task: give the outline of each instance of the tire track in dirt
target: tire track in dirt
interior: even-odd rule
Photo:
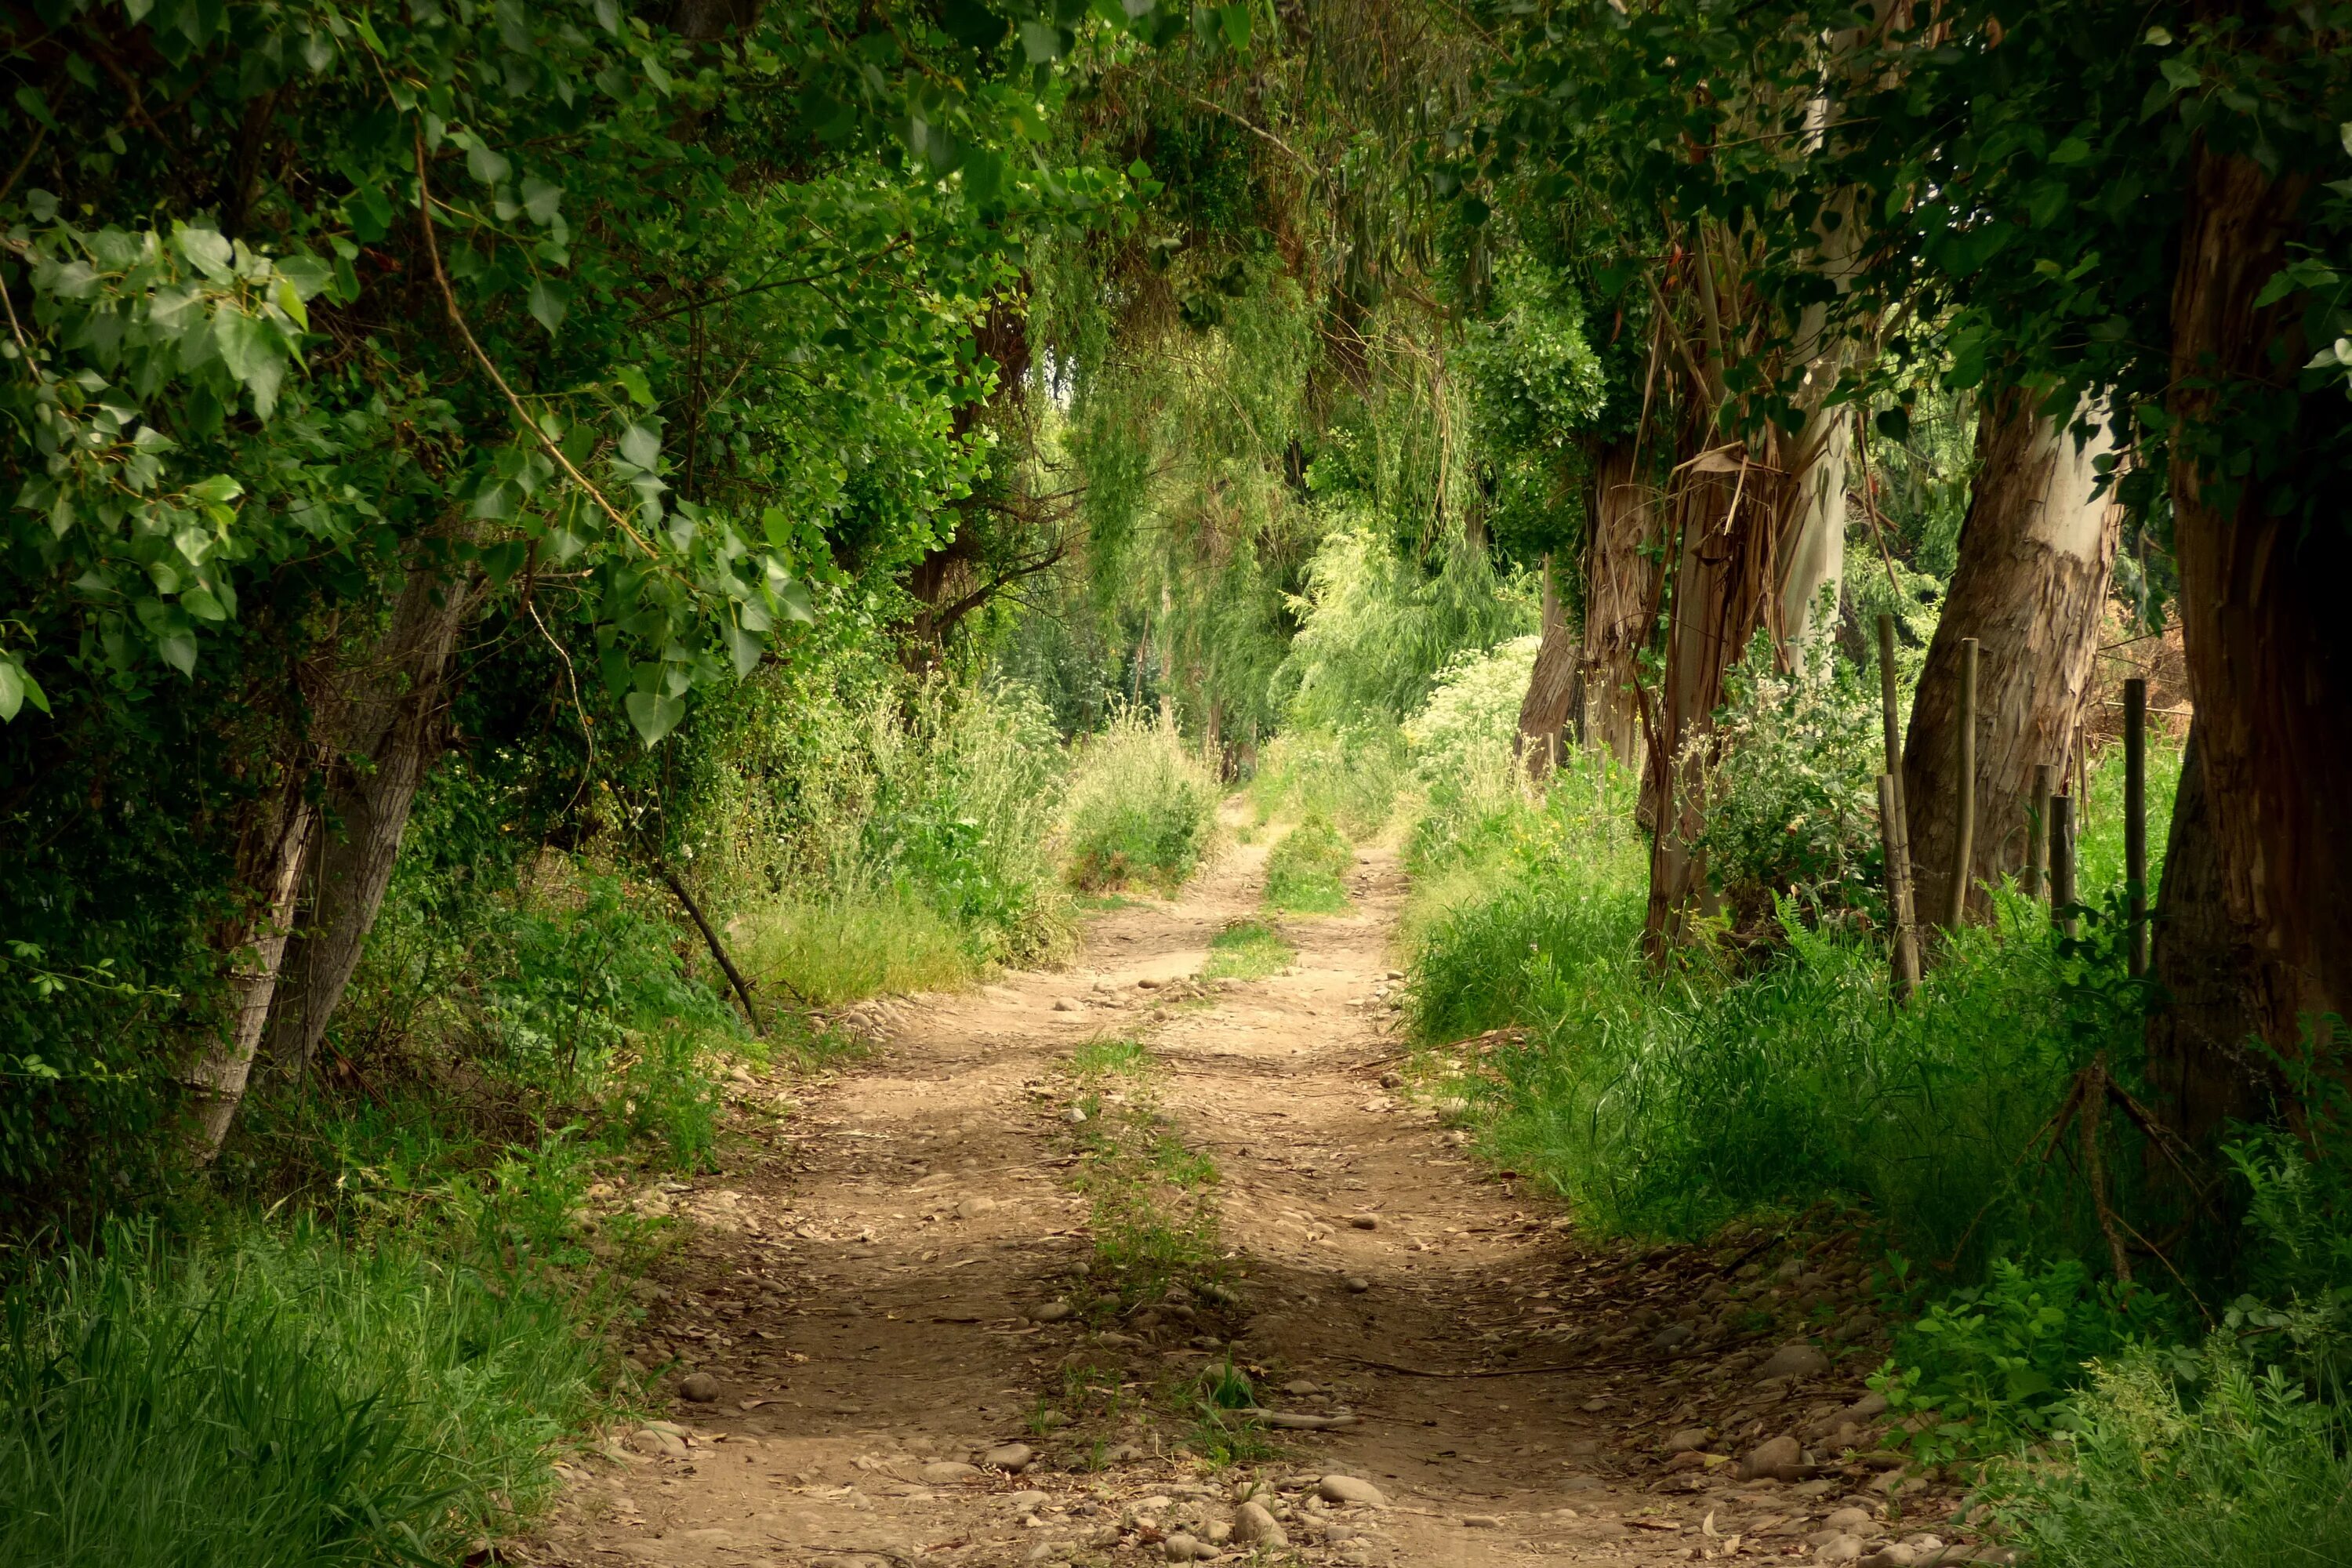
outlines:
[[[1391,855],[1360,851],[1349,915],[1281,921],[1298,959],[1267,980],[1190,984],[1225,923],[1254,913],[1264,848],[1241,848],[1207,870],[1180,901],[1139,903],[1097,916],[1074,968],[898,1004],[873,1055],[794,1089],[792,1112],[724,1174],[625,1200],[694,1222],[632,1348],[705,1377],[674,1415],[568,1468],[564,1500],[516,1560],[554,1565],[994,1564],[1166,1561],[1179,1531],[1238,1562],[1249,1549],[1220,1541],[1242,1488],[1259,1483],[1288,1541],[1265,1561],[1397,1563],[1658,1563],[1824,1552],[1919,1563],[1863,1464],[1733,1483],[1727,1464],[1665,1468],[1664,1437],[1677,1426],[1720,1429],[1716,1447],[1811,1429],[1819,1447],[1861,1387],[1851,1372],[1753,1385],[1756,1352],[1712,1327],[1700,1357],[1650,1348],[1657,1329],[1725,1292],[1715,1256],[1685,1249],[1633,1254],[1580,1243],[1555,1211],[1480,1165],[1397,1081],[1387,947],[1405,884]],[[1092,1252],[1087,1203],[1071,1189],[1061,1065],[1080,1044],[1117,1034],[1143,1039],[1156,1060],[1154,1095],[1188,1145],[1213,1156],[1231,1306],[1181,1292],[1116,1324],[1035,1321],[1043,1305],[1071,1295]],[[1261,1404],[1349,1425],[1279,1434],[1280,1458],[1216,1469],[1184,1451],[1188,1425],[1165,1400],[1210,1358],[1250,1368]],[[1070,1366],[1121,1389],[1108,1412],[1077,1401],[1074,1426],[1046,1426]],[[1311,1483],[1335,1472],[1371,1481],[1388,1506],[1325,1505]],[[1782,1289],[1756,1280],[1733,1293],[1761,1303]],[[744,1085],[747,1104],[773,1104],[772,1085]],[[1913,1520],[1937,1490],[1904,1500]]]

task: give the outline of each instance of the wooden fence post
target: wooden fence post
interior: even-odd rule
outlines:
[[[1957,930],[1963,921],[1971,876],[1975,819],[1977,709],[1979,640],[1970,637],[1961,640],[1956,766],[1956,808],[1958,816],[1954,858],[1944,923],[1948,929]]]
[[[1898,1004],[1906,1000],[1919,982],[1919,963],[1909,879],[1906,829],[1900,804],[1899,781],[1894,774],[1881,773],[1876,781],[1882,820],[1882,837],[1886,868],[1888,899],[1894,924],[1892,976],[1894,994]]]
[[[2071,938],[2075,934],[2075,920],[2066,911],[2075,903],[2075,796],[2061,794],[2051,800],[2051,899],[2054,921],[2064,935]]]
[[[2029,898],[2038,900],[2045,896],[2050,861],[2049,811],[2054,790],[2055,766],[2046,763],[2034,766],[2030,799],[2024,891]]]
[[[2134,677],[2124,683],[2126,772],[2125,811],[2129,973],[2137,978],[2147,973],[2148,951],[2146,794],[2146,680]]]

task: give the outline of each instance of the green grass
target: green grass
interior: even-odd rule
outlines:
[[[1066,808],[1067,880],[1079,890],[1102,892],[1135,883],[1171,895],[1194,871],[1212,842],[1218,794],[1216,780],[1182,736],[1128,715],[1086,742],[1073,774]]]
[[[1259,826],[1283,816],[1320,816],[1333,822],[1353,838],[1376,837],[1393,815],[1409,770],[1404,738],[1393,725],[1368,725],[1342,730],[1304,729],[1279,735],[1263,749],[1248,794]]]
[[[1072,1053],[1064,1069],[1087,1119],[1071,1129],[1079,1158],[1072,1172],[1072,1185],[1089,1201],[1096,1251],[1089,1266],[1094,1315],[1104,1316],[1163,1295],[1171,1286],[1210,1279],[1214,1275],[1218,1229],[1214,1191],[1221,1175],[1211,1156],[1187,1144],[1157,1106],[1155,1062],[1141,1042],[1129,1037],[1087,1041]]]
[[[783,899],[754,906],[737,917],[738,962],[755,985],[824,1006],[873,996],[957,988],[971,982],[981,967],[956,925],[916,896],[848,895],[821,900]]]
[[[1241,920],[1229,924],[1212,940],[1202,976],[1205,979],[1257,980],[1279,973],[1296,960],[1297,950],[1274,925],[1260,920]]]
[[[0,1561],[19,1568],[318,1568],[321,1565],[456,1561],[472,1540],[509,1528],[551,1495],[551,1447],[595,1408],[597,1349],[555,1295],[520,1277],[493,1277],[390,1242],[358,1250],[301,1229],[173,1252],[145,1234],[116,1229],[100,1252],[73,1252],[41,1267],[7,1297],[0,1373]]]
[[[1343,878],[1355,860],[1350,844],[1327,817],[1310,814],[1286,835],[1268,856],[1264,901],[1268,910],[1297,913],[1340,913],[1351,908]]]

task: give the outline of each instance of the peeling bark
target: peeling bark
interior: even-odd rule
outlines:
[[[1570,710],[1586,744],[1605,745],[1622,766],[1640,768],[1644,761],[1636,681],[1638,656],[1648,637],[1657,598],[1660,565],[1641,553],[1654,523],[1652,491],[1637,474],[1633,445],[1629,440],[1604,446],[1596,456],[1588,510],[1581,654],[1577,677],[1581,700]]]
[[[1549,769],[1554,750],[1571,719],[1579,690],[1580,638],[1570,630],[1557,591],[1551,555],[1544,556],[1541,632],[1538,647],[1517,721],[1522,763],[1531,776],[1539,777]]]
[[[2023,869],[2027,844],[2027,809],[2036,763],[2063,764],[2085,718],[2105,591],[2120,533],[2121,508],[2095,492],[2095,458],[2112,448],[2104,433],[2082,446],[2057,421],[2036,415],[2026,394],[2011,392],[1988,401],[1979,412],[1977,475],[1960,536],[1956,571],[1915,698],[1905,747],[1904,786],[1917,910],[1938,921],[1947,910],[1958,835],[1955,814],[1960,642],[1973,636],[1980,646],[1975,779],[1976,815],[1968,911],[1981,918],[1990,908],[1981,885]]]
[[[252,890],[252,910],[235,944],[231,973],[232,1010],[226,1033],[206,1045],[188,1068],[184,1082],[194,1100],[194,1123],[190,1135],[190,1153],[198,1164],[208,1164],[217,1156],[247,1090],[252,1067],[268,1021],[293,921],[301,873],[309,857],[318,820],[317,806],[306,797],[307,772],[295,768],[257,811],[238,853],[240,885]]]

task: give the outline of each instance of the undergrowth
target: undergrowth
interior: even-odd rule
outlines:
[[[1081,748],[1070,788],[1066,817],[1067,879],[1077,888],[1095,892],[1139,884],[1170,895],[1190,877],[1210,847],[1218,794],[1215,779],[1182,736],[1130,713],[1120,716]]]
[[[1264,903],[1268,910],[1284,912],[1328,914],[1344,912],[1351,907],[1344,879],[1355,862],[1352,847],[1327,817],[1311,814],[1288,831],[1267,856]]]
[[[1203,979],[1256,980],[1282,972],[1296,959],[1297,950],[1274,925],[1260,920],[1241,920],[1225,926],[1210,942],[1207,961],[1201,973]]]
[[[1074,1051],[1066,1067],[1073,1105],[1083,1116],[1071,1129],[1078,1157],[1071,1184],[1089,1201],[1095,1250],[1087,1269],[1092,1300],[1085,1310],[1104,1320],[1164,1296],[1172,1286],[1188,1286],[1212,1278],[1216,1270],[1218,1170],[1210,1156],[1187,1145],[1158,1106],[1155,1065],[1147,1047],[1132,1037],[1116,1037],[1087,1042]]]

